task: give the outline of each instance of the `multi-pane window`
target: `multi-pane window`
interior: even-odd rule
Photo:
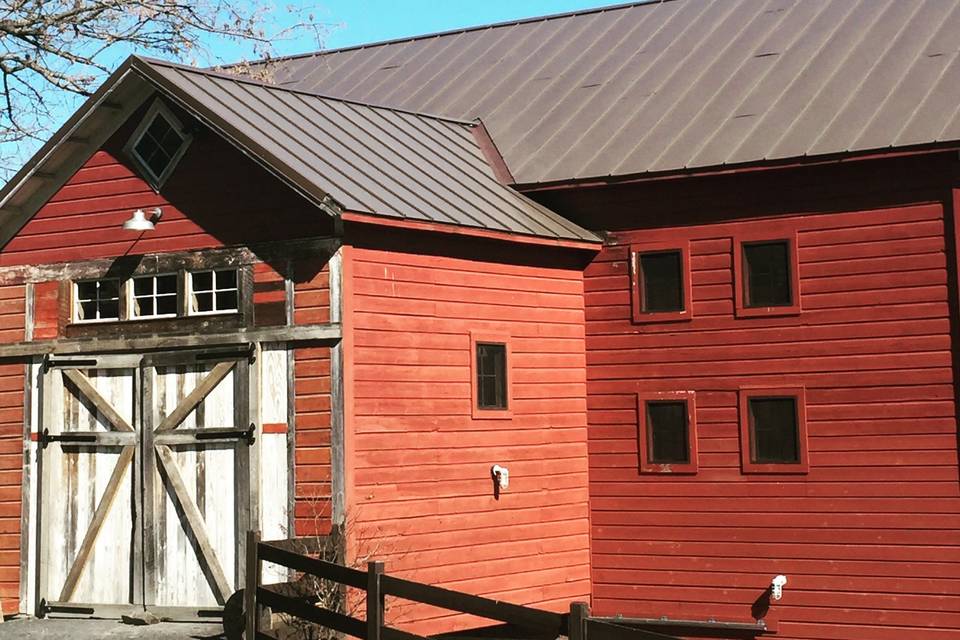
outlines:
[[[176,117],[161,101],[157,100],[147,113],[144,119],[131,138],[127,148],[130,155],[141,168],[154,187],[159,187],[170,174],[190,143],[190,136],[184,132],[183,127]]]
[[[75,283],[75,320],[82,322],[120,320],[120,281],[116,279],[101,279],[95,280],[79,281]]]
[[[639,435],[640,470],[644,472],[663,473],[695,473],[697,469],[697,448],[695,394],[689,391],[638,393]]]
[[[190,273],[190,303],[189,310],[191,314],[202,314],[238,311],[239,295],[237,275],[237,270],[212,270]]]
[[[178,290],[176,274],[162,274],[160,275],[141,276],[132,278],[132,295],[131,316],[137,318],[169,317],[176,316],[178,312]]]
[[[741,445],[742,466],[745,472],[802,473],[808,470],[805,410],[805,392],[803,388],[775,389],[744,389],[740,391]]]
[[[631,250],[632,297],[633,319],[637,323],[686,320],[692,318],[689,257],[689,242],[684,241],[679,243],[663,243],[635,245]]]
[[[748,307],[765,307],[788,306],[793,304],[793,295],[790,269],[791,265],[790,248],[788,241],[745,243],[742,248],[743,252],[744,304]]]
[[[506,344],[478,342],[476,346],[476,387],[477,391],[476,400],[478,409],[486,410],[495,409],[504,409],[508,408],[507,389],[507,351]]]

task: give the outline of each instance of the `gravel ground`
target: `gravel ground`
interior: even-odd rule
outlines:
[[[222,627],[218,620],[216,623],[178,623],[170,622],[141,626],[124,624],[117,620],[59,619],[31,619],[26,618],[10,620],[0,623],[0,639],[5,640],[51,640],[63,638],[71,640],[123,639],[160,640],[222,640]]]

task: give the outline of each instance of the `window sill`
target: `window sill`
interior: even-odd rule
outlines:
[[[693,316],[690,311],[667,312],[642,312],[634,314],[632,320],[633,324],[645,324],[667,322],[684,322],[693,320]]]
[[[799,316],[802,310],[800,305],[792,305],[788,306],[762,307],[749,307],[737,306],[735,313],[736,317],[741,318]]]
[[[803,475],[809,473],[809,465],[805,463],[793,464],[795,463],[758,463],[742,462],[742,472],[745,474],[764,474],[787,475]]]
[[[472,417],[475,419],[487,420],[496,419],[510,419],[513,417],[512,410],[508,409],[480,409],[475,407],[473,408]]]

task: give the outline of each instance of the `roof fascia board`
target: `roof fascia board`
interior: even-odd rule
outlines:
[[[213,111],[169,81],[154,69],[149,62],[135,57],[134,69],[171,99],[268,172],[314,204],[327,214],[336,217],[343,208],[333,195],[323,191],[261,147],[255,144],[240,131],[226,123]]]
[[[602,248],[603,242],[599,238],[598,241],[558,239],[536,236],[531,236],[465,226],[382,216],[366,213],[350,211],[343,211],[342,220],[346,222],[452,235],[488,239],[506,242],[582,250],[597,252]]]
[[[24,166],[5,187],[0,196],[0,250],[10,241],[30,219],[83,165],[115,132],[153,91],[149,85],[134,80],[125,64],[101,89],[91,97]],[[31,182],[37,183],[37,187],[22,204],[9,206],[10,200]],[[47,163],[68,144],[76,144],[75,148],[69,150],[63,162],[52,171],[46,168]],[[97,109],[105,102],[123,92],[129,82],[134,82],[130,96],[121,101],[110,100],[111,106],[105,111]],[[76,134],[88,126],[98,112],[109,116],[82,137]],[[8,211],[10,216],[3,216],[3,211]]]

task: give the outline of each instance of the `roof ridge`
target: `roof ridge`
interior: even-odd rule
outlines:
[[[477,125],[476,120],[460,119],[442,115],[405,109],[389,105],[377,104],[311,91],[273,84],[245,76],[219,71],[223,67],[201,68],[160,59],[138,55],[130,56],[148,65],[163,66],[197,74],[214,77],[268,89],[303,95],[337,102],[421,117],[447,122],[463,126],[473,127]]]
[[[237,62],[219,66],[219,68],[226,68],[245,65],[263,65],[272,63],[283,62],[313,57],[318,57],[330,54],[409,42],[482,30],[533,23],[631,8],[638,6],[661,4],[680,0],[636,0],[631,2],[619,3],[552,14],[543,15],[458,28],[417,35],[389,39],[329,49],[323,49],[304,53],[281,56],[245,62]]]

